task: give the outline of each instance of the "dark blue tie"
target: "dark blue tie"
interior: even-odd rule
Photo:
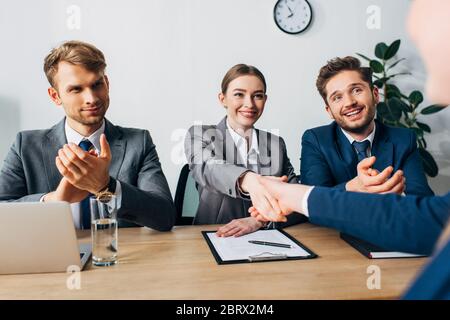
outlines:
[[[366,140],[360,142],[355,141],[352,143],[357,152],[358,162],[358,163],[367,157],[367,151],[370,145],[370,141]]]
[[[90,198],[91,194],[80,202],[80,210],[82,221],[82,228],[85,229],[90,229],[91,222],[89,197]],[[88,140],[84,140],[79,143],[79,147],[85,151],[89,151],[93,146],[93,144]]]

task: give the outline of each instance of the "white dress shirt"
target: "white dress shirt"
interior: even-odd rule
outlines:
[[[85,137],[70,127],[67,121],[65,121],[65,132],[67,143],[73,143],[77,145],[83,140],[89,140],[93,145],[98,155],[101,151],[100,142],[100,137],[103,132],[104,134],[105,125],[105,121],[103,121],[102,126],[96,131],[88,137]],[[74,224],[77,229],[81,229],[81,215],[80,202],[70,204],[73,218]],[[117,180],[115,193],[117,201],[117,209],[121,208],[121,201],[122,195],[120,182]],[[41,201],[44,200],[42,196]]]
[[[371,156],[372,145],[374,138],[376,129],[376,125],[375,123],[374,128],[370,134],[365,138],[359,141],[355,139],[347,132],[341,128],[340,128],[345,136],[349,141],[352,146],[354,141],[361,142],[367,139],[370,143],[370,147],[369,145],[367,152],[368,156]],[[311,192],[314,188],[314,186],[310,186],[312,187],[309,187],[307,191],[306,191],[301,204],[302,212],[305,216],[309,217],[308,204],[308,199]],[[357,152],[355,148],[353,147],[355,151],[355,153]]]
[[[226,124],[229,132],[233,140],[238,152],[237,158],[238,164],[244,164],[245,167],[254,172],[258,174],[260,173],[259,149],[258,144],[258,140],[256,130],[252,127],[248,143],[246,139],[237,133],[229,124],[228,120],[227,118]],[[241,190],[239,184],[238,187],[239,191],[243,194],[249,196],[249,195]],[[272,221],[265,226],[269,228],[272,224]],[[247,146],[250,145],[250,147]]]
[[[238,152],[237,158],[238,164],[243,164],[247,168],[252,171],[256,173],[260,173],[259,154],[259,150],[257,136],[255,129],[251,129],[250,141],[249,142],[250,147],[248,149],[247,140],[236,132],[229,124],[227,119],[226,123],[228,130],[233,140]]]
[[[359,141],[355,139],[347,132],[344,129],[340,128],[345,136],[349,141],[352,146],[354,141],[358,142],[362,142],[366,140],[367,140],[371,143],[370,144],[367,150],[367,154],[370,158],[371,154],[371,151],[374,138],[376,129],[376,125],[375,123],[374,128],[370,134],[365,138]],[[357,152],[356,148],[353,147],[356,153],[358,153]]]

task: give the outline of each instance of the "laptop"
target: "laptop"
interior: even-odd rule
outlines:
[[[8,202],[10,203],[0,203],[0,274],[44,273],[73,271],[77,267],[82,270],[92,253],[91,244],[78,244],[70,205],[64,202],[46,203],[35,202],[31,203]]]

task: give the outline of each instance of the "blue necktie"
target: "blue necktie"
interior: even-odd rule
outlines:
[[[360,142],[355,141],[352,143],[357,152],[358,162],[358,163],[367,157],[367,151],[370,145],[370,141],[366,140]]]
[[[92,195],[90,193],[87,197],[80,202],[80,210],[82,221],[82,229],[90,229],[91,222],[89,197]],[[89,151],[93,146],[93,144],[88,140],[84,140],[79,143],[79,147],[85,151]]]

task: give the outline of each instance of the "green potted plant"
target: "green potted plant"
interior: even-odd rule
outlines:
[[[393,79],[399,76],[412,75],[408,72],[395,72],[394,68],[406,58],[394,59],[400,47],[401,41],[397,40],[388,46],[386,43],[378,43],[375,48],[375,54],[376,58],[372,59],[362,54],[358,53],[356,54],[369,62],[369,65],[373,72],[374,81],[374,85],[380,89],[380,93],[381,99],[377,106],[377,119],[382,122],[390,126],[408,128],[414,130],[417,136],[417,145],[424,167],[426,174],[431,177],[437,176],[438,172],[438,167],[432,155],[426,150],[427,146],[425,138],[425,133],[431,133],[431,127],[423,122],[419,121],[419,117],[439,112],[445,106],[435,105],[431,105],[424,108],[420,106],[424,99],[422,93],[417,90],[412,91],[409,95],[405,95],[393,82]]]

